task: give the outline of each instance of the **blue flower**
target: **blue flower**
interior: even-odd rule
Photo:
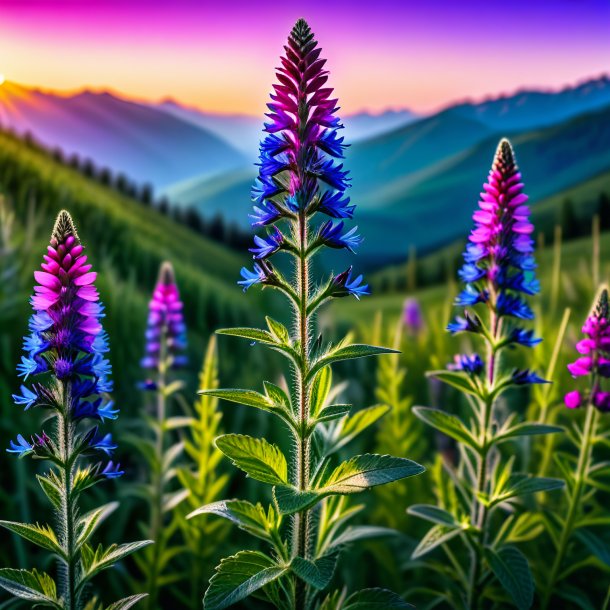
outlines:
[[[266,199],[269,199],[282,192],[283,190],[274,180],[261,174],[255,181],[251,191],[251,199],[260,204]]]
[[[109,456],[118,446],[113,442],[110,432],[103,436],[97,434],[97,431],[91,440],[90,439],[89,446],[93,449],[102,451]]]
[[[281,213],[272,202],[265,200],[258,206],[254,206],[253,211],[254,213],[248,216],[252,219],[251,224],[254,227],[265,226],[276,221],[281,217]]]
[[[470,284],[467,284],[464,290],[462,290],[455,300],[455,305],[460,306],[472,306],[478,303],[486,302],[488,299],[488,294],[486,290],[480,291]]]
[[[484,277],[486,273],[484,269],[478,268],[475,264],[471,263],[465,263],[459,271],[458,274],[461,280],[466,283],[475,282]]]
[[[109,461],[105,468],[100,472],[100,475],[106,478],[111,479],[118,478],[124,475],[124,471],[120,469],[120,464],[114,465],[112,461]]]
[[[355,278],[352,278],[352,267],[350,266],[347,270],[339,274],[333,278],[333,296],[340,297],[352,295],[359,300],[361,296],[370,295],[370,290],[368,285],[363,283],[363,275],[360,275]]]
[[[262,266],[256,263],[254,265],[254,271],[250,271],[247,267],[242,267],[241,271],[241,275],[244,279],[237,282],[238,284],[243,286],[243,290],[244,292],[253,285],[257,283],[263,283],[267,278],[267,274]]]
[[[349,171],[343,171],[343,165],[335,163],[332,159],[326,159],[321,155],[317,155],[311,159],[306,168],[307,173],[319,178],[333,188],[342,191],[346,190],[349,186],[350,179],[348,178]]]
[[[47,350],[50,346],[49,342],[44,340],[38,332],[34,332],[29,335],[25,336],[23,342],[23,351],[29,353],[30,357],[33,357]]]
[[[95,338],[91,346],[94,353],[99,354],[107,353],[110,350],[108,336],[106,331],[101,331]]]
[[[17,367],[18,375],[24,377],[24,379],[27,379],[29,375],[34,375],[43,372],[47,370],[46,362],[41,359],[37,356],[33,358],[22,356],[21,362]]]
[[[31,331],[36,332],[43,332],[49,329],[53,324],[53,320],[49,314],[45,311],[41,311],[31,316],[29,322],[29,327]]]
[[[27,387],[25,385],[21,385],[20,392],[21,390],[21,395],[13,394],[12,397],[16,405],[24,405],[24,410],[27,410],[33,406],[38,399],[37,393],[31,390]]]
[[[471,332],[478,333],[481,329],[481,323],[477,316],[472,314],[468,310],[464,310],[464,317],[458,316],[451,322],[447,325],[447,330],[453,334],[464,332]]]
[[[504,316],[510,316],[529,320],[534,318],[533,312],[527,303],[520,298],[503,292],[499,295],[496,306],[498,313]]]
[[[346,218],[352,218],[356,205],[349,205],[350,198],[343,195],[343,193],[339,191],[335,191],[335,192],[327,190],[320,197],[317,209],[331,217],[339,219]]]
[[[516,369],[513,373],[511,377],[512,382],[516,385],[540,384],[549,383],[551,382],[544,379],[528,369],[520,370]]]
[[[262,141],[260,144],[260,153],[273,156],[284,152],[292,147],[292,143],[284,135],[280,136],[273,134],[268,134]]]
[[[265,237],[262,237],[255,235],[254,238],[255,247],[248,250],[254,254],[254,258],[259,259],[266,258],[278,251],[281,247],[283,243],[283,236],[279,230],[274,226],[274,232]]]
[[[20,434],[17,437],[17,443],[11,440],[10,443],[10,447],[6,451],[10,453],[17,454],[22,457],[28,454],[33,451],[34,446],[30,443]]]
[[[344,225],[343,220],[335,225],[332,221],[328,221],[320,228],[319,238],[324,244],[332,248],[338,249],[345,248],[353,252],[359,246],[362,241],[362,237],[356,234],[357,227],[354,227],[345,234],[341,234]]]
[[[337,137],[337,131],[333,129],[326,129],[318,140],[317,143],[318,148],[330,155],[337,158],[344,158],[343,150],[347,147],[344,143],[344,137]]]
[[[461,355],[456,355],[454,358],[454,363],[449,364],[447,368],[454,371],[463,371],[471,375],[479,375],[482,371],[484,367],[484,363],[479,355],[477,353],[470,355],[465,354]]]
[[[517,344],[522,345],[528,347],[532,347],[536,345],[542,341],[542,339],[534,336],[534,330],[527,330],[519,328],[516,328],[512,330],[509,338],[511,342]]]

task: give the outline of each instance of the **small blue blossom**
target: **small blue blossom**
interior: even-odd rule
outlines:
[[[470,355],[465,354],[454,356],[454,363],[448,364],[447,369],[454,371],[462,371],[467,373],[470,375],[478,375],[483,371],[484,365],[483,361],[477,353]]]
[[[255,235],[254,238],[255,247],[248,250],[253,253],[255,259],[261,259],[269,257],[280,249],[283,243],[283,236],[279,230],[274,226],[274,231],[266,237],[262,237]]]
[[[124,475],[124,471],[120,469],[120,464],[117,463],[116,465],[110,460],[105,467],[100,473],[100,475],[108,479],[118,478]]]
[[[29,443],[20,433],[17,437],[17,444],[12,439],[10,442],[10,447],[6,451],[10,453],[17,454],[22,457],[32,452],[34,448],[33,444]]]
[[[317,210],[321,212],[338,219],[352,218],[356,205],[349,205],[350,198],[346,196],[340,191],[335,191],[335,192],[327,190],[320,197]]]
[[[516,317],[517,318],[530,320],[534,318],[534,313],[524,300],[517,296],[515,296],[505,293],[501,293],[498,298],[496,306],[497,310],[500,315]]]
[[[248,215],[251,219],[251,226],[256,227],[265,226],[273,223],[281,217],[281,213],[272,202],[265,200],[258,205],[253,207],[253,214]]]
[[[109,456],[118,446],[112,441],[112,436],[109,432],[103,436],[97,434],[97,431],[91,440],[90,439],[89,446],[93,449],[102,451]]]
[[[344,234],[341,234],[344,224],[342,220],[336,224],[329,220],[321,227],[319,235],[320,240],[326,245],[332,248],[338,249],[345,248],[353,252],[359,246],[362,241],[362,237],[356,234],[357,227],[354,227]]]
[[[47,366],[45,361],[44,361],[38,356],[33,358],[22,356],[20,365],[18,363],[17,369],[18,375],[24,377],[26,380],[28,376],[37,374],[43,372],[47,370]]]
[[[512,343],[522,345],[528,347],[532,347],[540,343],[542,339],[534,336],[534,330],[527,330],[520,328],[516,328],[512,330],[509,338]]]
[[[363,283],[363,274],[352,279],[352,267],[350,266],[347,270],[339,274],[333,278],[333,296],[340,297],[352,295],[359,300],[361,296],[370,295],[370,290],[368,285]]]
[[[12,397],[16,405],[24,406],[24,410],[27,410],[33,406],[38,399],[37,393],[33,391],[26,386],[22,384],[20,389],[21,393],[20,395],[16,394],[13,394]]]
[[[240,272],[243,279],[237,282],[238,284],[243,286],[243,290],[244,292],[253,285],[257,283],[263,283],[267,278],[267,274],[261,265],[254,263],[254,271],[250,271],[247,267],[242,267],[241,272]]]
[[[522,370],[515,370],[511,376],[511,380],[515,385],[519,385],[540,384],[550,383],[549,381],[542,378],[535,373],[527,369]]]

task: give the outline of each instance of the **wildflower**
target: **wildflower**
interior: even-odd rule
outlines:
[[[170,358],[170,368],[178,368],[185,365],[187,361],[184,352],[187,346],[186,337],[186,328],[183,315],[183,306],[175,280],[173,268],[169,262],[164,262],[160,269],[159,277],[151,299],[149,303],[149,312],[146,339],[145,355],[141,362],[141,366],[145,369],[157,370],[161,357]]]
[[[363,283],[363,276],[359,274],[356,278],[352,278],[352,267],[350,266],[347,270],[335,276],[332,281],[332,295],[336,297],[341,297],[351,295],[355,296],[359,300],[361,296],[370,294],[369,286]]]
[[[418,300],[414,298],[410,298],[405,300],[403,307],[403,322],[407,329],[414,335],[418,334],[422,330],[424,323],[420,304]]]
[[[339,249],[345,248],[354,253],[356,248],[361,244],[362,238],[356,234],[357,227],[354,227],[345,233],[342,234],[344,224],[342,221],[336,224],[329,220],[321,228],[319,234],[319,240],[325,245],[332,248]]]
[[[465,355],[458,355],[454,356],[454,362],[448,365],[448,370],[459,371],[463,371],[473,376],[479,375],[484,370],[484,362],[478,354]]]

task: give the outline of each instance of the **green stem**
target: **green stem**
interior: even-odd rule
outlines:
[[[166,328],[161,331],[159,363],[157,382],[157,423],[158,427],[155,446],[155,452],[157,467],[153,475],[153,493],[151,509],[151,515],[150,536],[153,542],[151,562],[148,572],[147,589],[148,595],[146,602],[148,610],[157,610],[157,605],[159,591],[158,580],[160,575],[159,565],[163,549],[163,515],[164,475],[163,464],[165,444],[166,396],[166,373],[167,367],[166,348]]]
[[[301,491],[308,489],[309,479],[310,443],[306,432],[308,420],[308,406],[307,378],[309,370],[309,318],[307,312],[309,293],[309,265],[306,253],[307,247],[307,218],[303,211],[299,215],[298,226],[300,253],[297,270],[299,303],[297,318],[301,357],[297,373],[298,389],[298,410],[299,434],[297,439],[296,458],[296,486]],[[294,516],[294,524],[293,555],[306,558],[308,554],[309,520],[309,511],[304,510]],[[305,584],[301,579],[297,579],[295,586],[295,610],[303,610],[306,606],[306,591]]]
[[[586,417],[575,478],[573,491],[570,498],[567,516],[564,523],[548,582],[543,594],[541,610],[548,608],[559,574],[567,548],[575,527],[576,521],[580,511],[583,491],[590,467],[592,448],[592,440],[595,436],[597,424],[597,409],[591,404],[586,404]]]
[[[59,449],[63,465],[61,470],[62,488],[60,515],[59,515],[62,533],[61,537],[62,547],[66,557],[60,589],[64,602],[65,610],[80,610],[80,601],[77,592],[77,573],[76,569],[77,559],[75,548],[75,524],[74,519],[75,515],[73,493],[72,434],[72,424],[69,417],[68,408],[70,390],[68,385],[64,383],[62,389],[64,400],[64,411],[57,416]]]

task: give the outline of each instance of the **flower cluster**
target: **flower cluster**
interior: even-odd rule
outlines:
[[[577,408],[589,402],[601,411],[610,411],[610,392],[602,391],[600,383],[602,378],[610,378],[610,325],[608,293],[605,288],[601,293],[597,304],[583,326],[582,331],[585,337],[577,343],[576,348],[581,356],[567,367],[574,378],[589,376],[592,381],[592,387],[588,393],[583,393],[577,390],[567,393],[564,400],[568,408]]]
[[[184,352],[187,346],[186,335],[186,328],[183,313],[183,306],[176,283],[172,264],[165,261],[160,268],[159,277],[151,299],[149,303],[149,312],[146,336],[145,355],[141,362],[143,369],[157,370],[161,362],[166,362],[170,368],[180,368],[187,364],[187,358]]]
[[[34,312],[29,321],[29,334],[25,337],[23,346],[24,354],[17,368],[24,381],[40,377],[44,380],[21,386],[20,394],[13,395],[14,402],[26,410],[37,407],[59,411],[68,422],[77,423],[86,419],[101,422],[107,419],[117,419],[118,412],[104,395],[112,390],[111,367],[106,355],[109,349],[107,337],[100,322],[105,312],[94,284],[96,277],[88,260],[69,214],[63,210],[58,217],[40,270],[33,273],[37,283],[31,302]],[[30,443],[20,434],[15,444],[12,440],[8,451],[23,456],[30,454],[52,458],[57,449],[44,432],[31,438]],[[97,425],[80,436],[77,449],[80,454],[99,451],[109,456],[115,447],[110,435],[100,436]],[[108,478],[122,475],[118,465],[109,462],[103,469],[101,463],[97,469],[98,474]]]
[[[325,86],[329,74],[324,68],[326,60],[320,58],[321,49],[305,21],[299,20],[293,29],[277,72],[279,83],[275,84],[267,116],[269,120],[265,125],[266,136],[260,144],[259,173],[252,190],[254,211],[251,217],[253,227],[268,227],[268,235],[254,237],[255,245],[250,250],[256,260],[253,272],[245,267],[241,271],[242,279],[238,282],[246,290],[256,283],[279,286],[277,275],[267,259],[280,250],[296,251],[296,245],[274,225],[281,219],[293,220],[301,216],[308,217],[318,212],[337,220],[324,222],[310,242],[310,253],[322,246],[354,252],[363,239],[356,232],[356,227],[344,231],[344,219],[352,219],[355,207],[345,193],[350,181],[348,174],[339,160],[343,158],[346,145],[338,133],[343,126],[336,114],[338,101],[331,97],[333,89]],[[333,277],[328,287],[330,295],[337,297],[352,295],[357,298],[369,293],[368,286],[362,283],[362,275],[352,279],[350,269]]]
[[[504,138],[498,146],[492,167],[480,197],[479,206],[473,216],[475,225],[470,234],[464,255],[464,263],[459,272],[460,279],[465,283],[465,287],[456,299],[456,305],[471,308],[483,303],[491,313],[489,329],[472,309],[465,309],[463,317],[459,316],[447,326],[451,333],[469,332],[493,337],[495,349],[519,345],[532,347],[542,341],[533,332],[520,326],[522,320],[532,320],[534,315],[524,297],[539,293],[539,283],[535,276],[534,243],[532,236],[534,228],[529,219],[530,210],[526,204],[528,197],[523,192],[523,185],[512,147]],[[514,371],[513,382],[518,385],[545,382],[531,371]]]

